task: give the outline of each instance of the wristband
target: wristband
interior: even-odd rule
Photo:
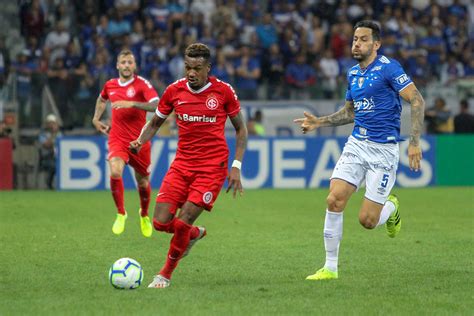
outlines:
[[[241,170],[241,165],[242,165],[241,161],[237,160],[234,160],[232,164],[232,167],[234,167],[240,170]]]

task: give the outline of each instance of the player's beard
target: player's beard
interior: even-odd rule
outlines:
[[[363,62],[369,59],[369,58],[372,54],[373,50],[373,46],[368,49],[368,50],[365,54],[360,51],[359,52],[357,56],[355,53],[352,53],[353,58],[359,62]]]
[[[125,75],[125,71],[121,71],[120,74],[120,75],[123,79],[128,80],[132,78],[134,74],[134,72],[130,70],[128,70],[127,73],[129,75]]]

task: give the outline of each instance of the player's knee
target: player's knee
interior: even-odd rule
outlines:
[[[111,170],[111,178],[118,179],[122,177],[122,175],[120,171],[116,170]]]
[[[139,188],[146,189],[148,187],[149,183],[150,182],[146,179],[141,179],[143,180],[140,180],[137,184]]]
[[[378,220],[366,213],[360,213],[359,216],[359,221],[362,226],[367,229],[372,229],[376,227]]]
[[[328,210],[333,211],[342,211],[342,209],[344,205],[344,200],[339,196],[338,195],[331,192],[330,193],[326,200],[328,208]]]

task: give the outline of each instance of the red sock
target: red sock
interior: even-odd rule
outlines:
[[[124,207],[124,189],[123,182],[122,178],[112,178],[111,176],[110,180],[110,184],[112,195],[119,214],[125,215],[126,213]]]
[[[182,255],[186,249],[189,243],[190,239],[190,232],[193,226],[188,224],[184,222],[177,218],[174,222],[174,228],[175,232],[173,237],[171,240],[170,248],[168,254],[165,264],[159,273],[166,278],[170,279],[172,274],[178,263]]]
[[[146,188],[140,187],[139,185],[138,189],[140,198],[141,216],[148,216],[148,209],[150,200],[151,188],[149,182]]]
[[[177,218],[173,218],[170,222],[166,223],[162,223],[157,220],[153,217],[153,225],[156,230],[165,232],[173,234],[174,232],[174,222]],[[198,237],[200,232],[198,227],[194,226],[193,225],[190,231],[190,240],[194,239]]]
[[[157,220],[154,217],[153,220],[153,225],[156,230],[165,232],[169,233],[174,234],[174,223],[176,219],[177,218],[173,218],[170,222],[166,223],[162,223]]]

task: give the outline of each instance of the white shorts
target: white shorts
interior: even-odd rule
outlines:
[[[341,179],[353,185],[358,189],[365,178],[366,182],[366,190],[365,197],[370,200],[380,204],[384,204],[396,180],[396,175],[399,159],[399,145],[390,143],[385,144],[358,140],[354,137],[350,136],[347,143],[345,144],[343,152],[334,169],[331,179]]]

